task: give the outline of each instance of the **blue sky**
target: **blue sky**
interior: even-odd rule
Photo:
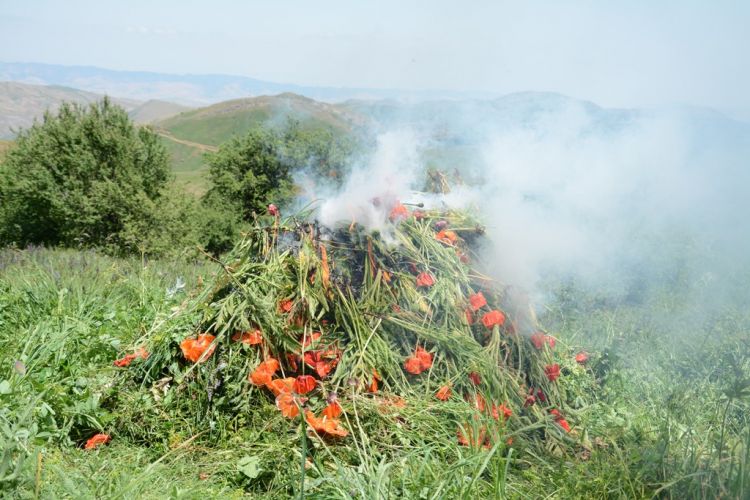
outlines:
[[[0,0],[0,60],[100,66],[106,68],[181,73],[221,73],[243,75],[269,80],[312,85],[426,89],[483,90],[504,93],[527,90],[555,91],[611,106],[647,106],[679,103],[710,106],[722,109],[750,109],[750,2],[704,1],[493,2],[276,0],[272,1],[106,1]]]

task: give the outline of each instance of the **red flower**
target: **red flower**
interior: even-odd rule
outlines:
[[[451,389],[450,385],[445,385],[441,387],[440,387],[436,394],[435,393],[436,398],[442,401],[445,401],[449,399],[452,393],[452,389]]]
[[[537,398],[542,402],[546,402],[546,397],[541,389],[537,389],[536,394]]]
[[[286,300],[282,300],[279,304],[279,308],[281,312],[288,313],[292,310],[293,304],[292,300],[284,299]]]
[[[275,402],[277,407],[281,412],[284,417],[288,418],[292,418],[296,417],[299,413],[299,406],[293,394],[289,392],[281,392],[276,398]]]
[[[550,382],[554,382],[560,375],[560,368],[559,364],[555,363],[555,364],[545,366],[545,373]]]
[[[416,375],[422,373],[422,364],[418,358],[412,356],[406,359],[404,363],[404,369],[409,373]]]
[[[279,211],[275,204],[269,204],[268,207],[268,211],[270,215],[275,216],[279,216]]]
[[[566,420],[557,409],[553,409],[549,411],[555,418],[556,423],[562,427],[566,432],[570,432],[571,429],[569,424]]]
[[[392,209],[390,213],[389,218],[392,222],[398,222],[404,220],[409,217],[408,209],[404,205],[399,202],[398,201]]]
[[[105,434],[99,433],[88,439],[85,445],[85,449],[89,450],[105,444],[111,441],[111,436]]]
[[[322,416],[327,418],[332,419],[339,417],[343,412],[341,406],[336,402],[328,404],[321,414]]]
[[[414,356],[419,359],[423,370],[429,369],[432,365],[432,354],[427,351],[421,347],[416,347]]]
[[[532,394],[528,394],[525,399],[524,406],[525,407],[531,406],[535,404],[536,400],[535,396]]]
[[[442,230],[437,233],[435,237],[437,240],[449,245],[455,245],[457,241],[457,236],[455,232],[448,230]]]
[[[473,294],[469,297],[469,301],[471,310],[475,312],[486,305],[488,304],[482,292],[481,291]]]
[[[584,364],[588,361],[589,357],[587,353],[585,352],[579,352],[575,357],[575,361],[580,364]]]
[[[271,384],[272,378],[275,373],[279,368],[279,364],[277,360],[273,358],[269,358],[258,365],[258,366],[249,376],[250,381],[255,385],[260,386],[265,386]]]
[[[374,369],[372,370],[373,376],[373,378],[369,387],[369,392],[374,393],[378,391],[378,381],[381,380],[378,372]]]
[[[320,339],[322,335],[321,332],[314,332],[312,333],[303,337],[302,347],[305,348],[309,347],[312,344],[316,342]]]
[[[482,318],[482,322],[486,328],[490,329],[496,326],[502,326],[505,321],[505,315],[501,312],[497,310],[493,310],[484,314]]]
[[[541,332],[537,332],[533,334],[532,334],[530,338],[530,339],[532,343],[536,349],[541,350],[545,344],[545,340],[546,336],[542,333]]]
[[[232,340],[238,342],[249,345],[255,345],[262,344],[263,340],[262,333],[260,329],[257,328],[253,330],[245,332],[237,332],[232,336]]]
[[[481,379],[480,375],[476,372],[472,372],[468,375],[471,382],[475,385],[480,385],[481,383]]]
[[[294,391],[299,394],[306,394],[311,391],[315,389],[317,382],[312,376],[308,375],[303,375],[297,377],[294,383]]]
[[[186,359],[192,362],[204,361],[212,355],[216,347],[213,343],[215,336],[211,334],[206,333],[198,335],[196,339],[189,338],[184,340],[180,345],[183,354]]]
[[[114,366],[121,367],[126,367],[130,365],[132,361],[139,358],[142,359],[148,359],[149,353],[142,347],[138,347],[134,353],[128,354],[122,358],[114,361]]]
[[[305,411],[305,420],[313,429],[319,435],[331,437],[346,437],[349,433],[343,428],[342,428],[338,420],[334,418],[329,418],[325,416],[318,418],[310,411]]]
[[[418,275],[416,279],[416,283],[417,287],[431,287],[434,285],[435,281],[434,277],[430,274],[426,272],[423,272]]]
[[[513,413],[511,409],[504,404],[496,405],[493,404],[492,409],[493,418],[498,421],[500,413],[502,413],[504,417],[504,421],[511,417]]]
[[[280,378],[274,379],[269,383],[265,386],[272,391],[275,396],[285,392],[290,393],[294,391],[294,387],[296,379],[293,377],[289,377],[285,378]]]

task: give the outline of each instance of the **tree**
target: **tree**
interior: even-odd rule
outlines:
[[[64,103],[57,114],[46,113],[43,121],[20,133],[13,148],[8,152],[0,171],[0,243],[105,246],[117,248],[123,244],[122,235],[126,228],[143,220],[153,219],[170,178],[167,152],[157,135],[149,128],[135,127],[124,110],[106,98],[87,107]]]

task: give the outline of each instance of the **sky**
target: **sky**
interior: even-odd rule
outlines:
[[[37,62],[171,73],[218,73],[248,76],[278,82],[328,86],[486,91],[502,94],[520,91],[553,91],[613,107],[653,106],[679,104],[714,107],[723,110],[750,111],[750,1],[677,0],[616,2],[556,1],[488,2],[315,0],[232,1],[150,0],[108,1],[0,0],[0,60],[7,62]]]

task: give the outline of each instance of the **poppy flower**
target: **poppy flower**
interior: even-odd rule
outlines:
[[[236,342],[240,342],[247,345],[257,345],[262,344],[263,340],[262,333],[260,329],[256,328],[255,330],[244,332],[237,332],[232,336],[232,340]]]
[[[571,430],[569,423],[567,421],[557,409],[553,409],[549,411],[555,418],[555,422],[563,428],[566,432],[570,432]]]
[[[303,337],[302,347],[305,348],[309,347],[311,345],[316,342],[320,339],[322,335],[321,332],[314,332],[312,333]]]
[[[101,445],[106,444],[111,441],[111,436],[105,434],[99,433],[88,439],[85,445],[85,449],[90,450],[88,449],[93,449]]]
[[[587,353],[585,352],[579,352],[575,357],[575,361],[580,364],[584,364],[588,361],[589,357]]]
[[[546,397],[544,393],[541,389],[537,389],[536,394],[537,399],[538,399],[542,402],[546,402]]]
[[[423,272],[418,275],[416,279],[416,283],[417,287],[431,287],[435,284],[435,280],[433,276],[427,272]]]
[[[450,385],[445,385],[441,387],[440,387],[436,393],[435,395],[437,399],[441,400],[442,401],[446,401],[451,397],[452,391]]]
[[[134,353],[128,354],[122,358],[114,361],[114,366],[121,367],[126,367],[130,365],[132,361],[139,358],[142,359],[148,359],[149,353],[142,347],[138,347]]]
[[[427,351],[421,347],[416,347],[414,356],[419,359],[423,370],[429,369],[432,365],[433,359],[432,354]]]
[[[470,307],[473,312],[477,311],[488,304],[482,292],[481,291],[474,294],[470,295],[469,299]]]
[[[539,332],[535,332],[537,333],[532,334],[530,338],[530,339],[532,343],[536,349],[540,350],[544,347],[545,341],[545,337],[546,337],[543,333]]]
[[[270,215],[275,216],[279,216],[279,211],[275,204],[269,204],[268,207],[268,211]]]
[[[554,382],[560,375],[560,368],[559,364],[555,363],[555,364],[545,366],[545,373],[550,382]]]
[[[475,385],[480,385],[481,383],[481,379],[480,375],[476,372],[472,372],[468,375],[471,382]]]
[[[503,414],[504,420],[506,420],[511,417],[513,413],[511,409],[504,404],[496,405],[493,404],[492,409],[492,413],[494,420],[498,420],[501,413]]]
[[[457,241],[457,236],[454,231],[446,230],[441,230],[434,236],[437,240],[450,245],[455,245]]]
[[[294,383],[294,391],[299,394],[306,394],[311,391],[315,389],[317,385],[317,381],[313,377],[309,375],[303,375],[297,377]]]
[[[295,391],[295,383],[296,379],[293,377],[289,377],[285,378],[278,378],[272,380],[265,386],[272,391],[275,396],[285,392],[290,393]]]
[[[536,399],[534,395],[532,394],[530,394],[526,396],[524,404],[524,407],[528,407],[534,405],[536,401]]]
[[[279,309],[281,312],[288,313],[292,310],[293,304],[292,300],[284,299],[286,300],[282,300],[279,304]]]
[[[298,369],[298,361],[299,357],[297,354],[293,353],[287,353],[286,355],[287,363],[292,371],[297,371]]]
[[[211,334],[205,333],[197,336],[197,339],[189,338],[184,340],[180,345],[183,355],[186,359],[192,362],[204,361],[212,355],[216,347],[213,343],[215,336]]]
[[[546,338],[545,339],[548,344],[550,348],[550,349],[554,349],[554,348],[556,344],[556,339],[552,336],[548,335],[544,337]]]
[[[505,315],[501,312],[497,310],[493,310],[484,314],[482,318],[482,322],[486,328],[491,329],[495,326],[502,326],[505,321]]]
[[[348,435],[348,431],[342,428],[338,420],[334,418],[329,418],[325,417],[321,418],[316,417],[310,410],[305,412],[305,420],[315,432],[321,435],[329,437],[345,437]]]
[[[404,220],[409,217],[408,209],[402,204],[399,201],[391,210],[389,217],[390,221],[394,222],[398,222]]]
[[[426,217],[426,213],[424,211],[420,210],[415,210],[412,214],[416,221],[417,220],[422,220]]]
[[[482,395],[477,393],[478,394],[473,395],[473,401],[472,396],[466,395],[465,400],[474,406],[479,412],[484,412],[486,408],[486,401]]]
[[[404,369],[409,373],[416,375],[422,373],[422,365],[419,359],[413,356],[411,356],[405,360],[404,365]]]
[[[293,394],[289,392],[283,392],[276,396],[275,402],[277,407],[281,412],[283,416],[288,418],[292,418],[296,417],[299,413],[299,407],[297,403]]]
[[[370,385],[369,386],[369,392],[374,393],[378,391],[378,381],[381,380],[379,375],[377,371],[374,369],[372,370],[373,376],[373,378]]]
[[[273,376],[279,368],[279,364],[277,360],[273,358],[269,358],[259,364],[257,368],[250,374],[249,379],[254,385],[261,386],[270,385]]]
[[[343,412],[341,406],[336,402],[332,402],[327,405],[324,409],[321,414],[322,416],[327,418],[332,419],[339,417]]]

